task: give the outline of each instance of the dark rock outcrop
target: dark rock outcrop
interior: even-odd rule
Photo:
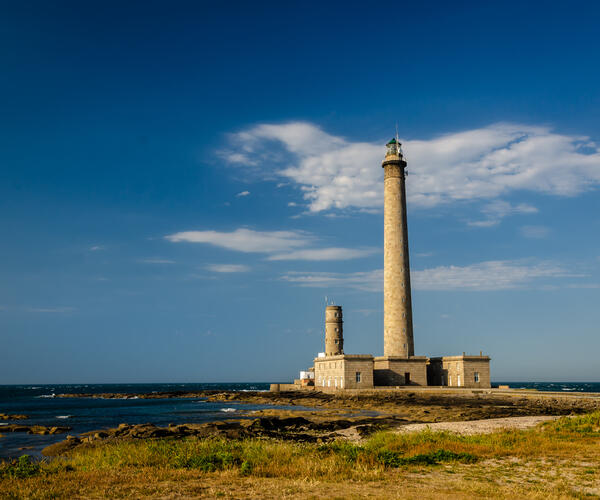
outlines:
[[[0,420],[5,420],[3,421],[10,420],[24,420],[30,418],[26,415],[20,414],[8,414],[0,413]]]
[[[29,434],[48,435],[63,433],[71,430],[71,427],[63,426],[54,426],[50,427],[35,425],[30,426],[26,425],[11,424],[11,425],[3,426],[0,428],[4,432],[25,432]]]

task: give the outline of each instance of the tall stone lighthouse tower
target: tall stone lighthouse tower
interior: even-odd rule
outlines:
[[[407,214],[405,180],[405,169],[407,165],[400,147],[400,143],[393,138],[387,145],[386,155],[382,164],[384,171],[384,356],[374,358],[374,385],[379,386],[427,385],[427,356],[414,356],[414,348],[407,220]]]
[[[400,146],[396,139],[392,139],[387,145],[387,151],[382,166],[384,170],[384,356],[399,357],[405,357],[414,356],[414,348],[409,258],[405,179],[405,169],[407,165]]]

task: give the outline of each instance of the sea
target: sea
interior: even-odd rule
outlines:
[[[232,391],[268,391],[269,383],[203,383],[164,384],[80,384],[58,385],[0,385],[0,413],[29,415],[29,419],[22,421],[0,421],[0,460],[17,457],[26,454],[35,457],[41,457],[41,450],[48,445],[64,440],[66,434],[40,436],[23,433],[2,433],[2,426],[14,423],[27,425],[68,426],[72,428],[67,434],[75,435],[92,430],[113,428],[122,423],[134,424],[149,423],[165,427],[170,423],[200,423],[237,418],[249,418],[242,413],[253,410],[276,408],[301,410],[302,406],[287,407],[278,405],[247,404],[233,401],[215,402],[200,398],[140,399],[134,394],[173,391],[195,392],[205,390]],[[493,385],[503,384],[516,389],[535,389],[542,391],[600,392],[600,383],[524,382],[494,382]],[[131,398],[123,399],[79,398],[59,398],[55,396],[64,393],[122,393],[131,394]]]

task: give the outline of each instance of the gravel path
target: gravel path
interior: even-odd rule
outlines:
[[[433,431],[447,431],[466,435],[488,433],[503,429],[527,429],[535,426],[539,423],[558,419],[558,416],[523,416],[521,417],[511,417],[468,421],[456,422],[443,422],[419,424],[410,424],[397,428],[398,432],[414,432],[429,429]]]

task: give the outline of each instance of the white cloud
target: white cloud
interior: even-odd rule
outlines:
[[[430,257],[434,255],[434,252],[430,252],[419,252],[415,253],[415,257],[419,257],[423,258]]]
[[[250,191],[243,191],[236,194],[236,197],[245,197],[251,194]]]
[[[600,283],[585,283],[579,284],[573,283],[575,284],[571,284],[567,285],[568,288],[581,289],[600,289]]]
[[[245,265],[235,264],[211,264],[204,267],[211,272],[224,273],[233,273],[248,272],[251,268]]]
[[[280,231],[262,232],[243,228],[239,228],[232,232],[204,231],[187,231],[165,236],[165,238],[173,242],[181,242],[204,243],[210,244],[232,250],[244,252],[256,252],[263,253],[282,252],[305,246],[312,241],[312,237],[306,233],[295,231]]]
[[[526,203],[520,203],[515,205],[503,200],[498,199],[489,203],[482,208],[482,213],[488,217],[483,220],[468,222],[468,225],[478,227],[490,227],[499,224],[502,218],[510,215],[521,214],[533,214],[538,212],[537,208]]]
[[[570,277],[574,276],[559,265],[549,262],[534,263],[532,264],[515,261],[489,261],[462,267],[458,266],[443,266],[412,272],[411,276],[416,290],[471,290],[475,291],[494,290],[500,290],[518,288],[530,284],[537,279]]]
[[[173,242],[206,243],[232,250],[251,253],[264,253],[270,255],[266,258],[271,261],[292,260],[324,261],[335,260],[345,260],[363,257],[374,253],[378,250],[372,248],[354,249],[333,247],[319,248],[309,248],[316,242],[316,238],[308,233],[300,231],[280,231],[262,232],[241,228],[231,232],[203,231],[192,231],[180,232],[164,237]]]
[[[579,276],[569,272],[559,265],[549,262],[530,263],[518,261],[488,261],[466,266],[441,266],[423,270],[411,271],[412,288],[416,290],[439,291],[486,291],[511,289],[534,286],[537,279],[575,277]],[[378,269],[373,271],[352,273],[289,272],[282,276],[282,280],[306,287],[339,288],[347,288],[377,292],[381,292],[383,288],[383,271]]]
[[[366,291],[379,292],[383,291],[383,270],[375,270],[373,271],[346,273],[310,272],[303,272],[291,271],[281,276],[282,280],[296,284],[305,287],[335,288],[346,288],[362,290]]]
[[[105,250],[106,247],[102,245],[94,245],[89,248],[90,251],[98,251]]]
[[[168,259],[158,258],[148,258],[146,259],[142,259],[138,262],[149,264],[175,264],[176,262],[172,260]]]
[[[447,134],[430,139],[403,141],[410,174],[407,185],[409,201],[413,206],[428,207],[459,200],[493,199],[516,190],[527,190],[557,195],[575,195],[600,183],[600,148],[586,137],[557,134],[547,127],[498,123],[483,128]],[[311,123],[293,122],[279,125],[261,124],[231,136],[237,151],[241,149],[246,160],[262,169],[264,177],[288,178],[301,188],[311,213],[335,208],[380,208],[382,204],[383,172],[380,166],[384,151],[385,138],[375,143],[353,142],[329,134]],[[508,213],[532,213],[533,208],[518,205]],[[231,154],[224,154],[225,158],[231,159]]]
[[[375,253],[378,249],[355,249],[330,247],[330,248],[305,249],[273,255],[266,260],[296,260],[319,261],[342,260],[354,259],[367,256]]]
[[[548,236],[550,232],[550,229],[544,226],[524,226],[519,229],[521,233],[525,238],[538,239],[542,239]]]
[[[76,309],[72,307],[29,307],[24,310],[28,312],[41,313],[67,313],[74,312]]]

